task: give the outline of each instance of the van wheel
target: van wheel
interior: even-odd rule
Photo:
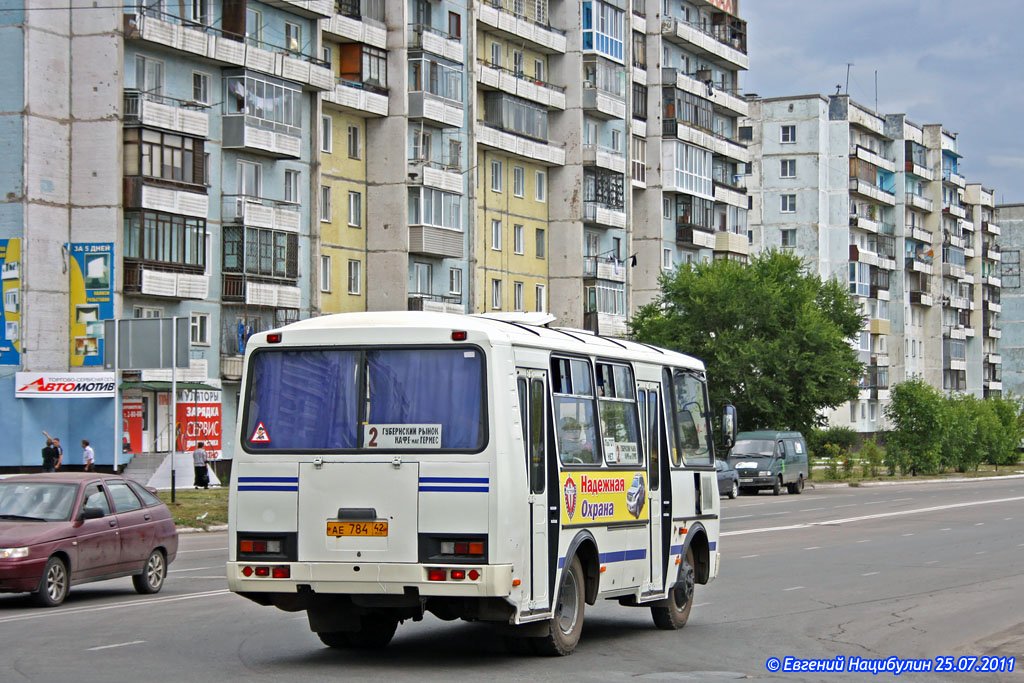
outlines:
[[[690,546],[687,550],[684,561],[680,567],[680,573],[676,584],[672,589],[667,599],[658,602],[651,606],[651,614],[657,628],[664,630],[678,630],[685,626],[692,608],[695,580],[693,549]]]
[[[787,490],[789,494],[800,494],[804,487],[804,480],[801,474],[798,478],[797,482],[787,485]]]
[[[736,499],[738,495],[739,489],[738,483],[734,480],[732,481],[728,496],[729,499]]]
[[[780,495],[781,491],[782,483],[781,474],[780,477],[776,479],[772,487],[772,495],[776,496]]]
[[[584,618],[584,575],[578,557],[574,557],[564,574],[557,596],[553,617],[548,623],[549,633],[532,641],[533,647],[538,654],[549,656],[563,656],[571,654],[577,645],[581,635]]]
[[[139,594],[154,594],[160,592],[166,576],[167,568],[163,553],[158,549],[154,549],[147,559],[143,572],[132,577],[134,587]]]
[[[48,560],[41,578],[38,589],[34,596],[37,603],[42,606],[53,607],[60,605],[68,595],[70,583],[67,567],[59,557],[53,556]]]

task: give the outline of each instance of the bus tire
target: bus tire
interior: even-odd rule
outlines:
[[[327,646],[338,649],[380,649],[386,647],[392,639],[398,624],[397,619],[379,615],[367,615],[362,618],[360,631],[317,632],[318,637]]]
[[[651,612],[653,620],[657,628],[664,630],[677,630],[683,628],[686,624],[692,608],[695,580],[693,548],[688,546],[684,561],[680,568],[680,574],[677,583],[673,586],[667,599],[658,602],[651,606]]]
[[[546,635],[533,640],[532,644],[536,653],[545,656],[566,656],[573,652],[579,641],[583,627],[585,600],[585,577],[579,559],[574,556],[565,572],[559,589],[552,619],[547,623],[548,631]]]

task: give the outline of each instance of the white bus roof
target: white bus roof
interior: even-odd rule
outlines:
[[[637,360],[703,371],[705,366],[700,360],[685,354],[629,340],[599,336],[585,330],[541,326],[518,321],[514,313],[495,316],[403,311],[331,314],[299,321],[274,331],[285,333],[283,343],[289,344],[288,331],[354,330],[374,328],[379,331],[383,328],[465,331],[485,335],[492,343],[543,348],[564,352],[611,357],[627,357]],[[266,343],[266,332],[254,336],[249,340],[261,346]],[[539,319],[528,314],[519,318],[524,321]],[[403,341],[412,341],[406,336]]]

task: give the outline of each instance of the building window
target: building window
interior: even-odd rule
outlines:
[[[796,210],[796,194],[785,194],[780,196],[781,200],[780,211],[783,213],[794,213]]]
[[[663,197],[663,218],[667,220],[671,218],[671,200],[667,197]]]
[[[210,22],[209,4],[209,0],[189,0],[188,6],[189,10],[188,17],[190,22],[203,26],[208,26]]]
[[[633,83],[632,114],[633,118],[643,120],[647,120],[647,87],[637,83]]]
[[[285,45],[286,49],[292,52],[301,52],[302,48],[301,26],[290,22],[285,22]]]
[[[262,18],[262,13],[257,10],[250,8],[246,8],[246,34],[247,42],[251,45],[258,46],[262,41],[262,31],[263,25]]]
[[[548,138],[548,110],[545,106],[501,92],[487,92],[484,98],[484,123],[489,126],[546,142]]]
[[[459,40],[461,39],[461,15],[455,12],[449,11],[448,16],[448,31],[449,35],[452,39]]]
[[[634,30],[632,33],[633,38],[632,55],[632,62],[633,66],[642,69],[647,69],[646,54],[646,36],[643,32]]]
[[[501,250],[502,236],[502,221],[497,219],[492,219],[492,225],[491,248],[493,250]]]
[[[206,219],[149,211],[124,212],[124,256],[129,258],[161,263],[166,265],[189,266],[200,272],[206,267]]]
[[[298,233],[279,231],[269,229],[234,226],[223,226],[223,270],[228,273],[241,273],[294,280],[298,278]]]
[[[525,169],[520,166],[513,166],[513,194],[517,197],[525,197]]]
[[[321,151],[327,153],[332,153],[333,147],[333,122],[331,116],[324,115],[322,117],[321,140]]]
[[[741,126],[738,131],[739,133],[739,139],[742,141],[752,141],[753,137],[752,132],[752,126]]]
[[[415,262],[414,267],[415,289],[414,293],[424,295],[428,295],[432,293],[432,265],[430,264]]]
[[[320,292],[331,292],[331,256],[327,255],[322,255],[320,261]]]
[[[622,151],[622,132],[618,130],[611,130],[611,147],[612,151],[617,152]]]
[[[321,185],[320,220],[322,222],[330,222],[332,217],[331,194],[331,186]]]
[[[535,81],[539,84],[545,83],[546,79],[546,69],[545,62],[541,59],[535,59],[534,62],[535,69],[534,76]]]
[[[163,62],[141,55],[135,55],[135,86],[140,92],[156,96],[162,96],[164,85],[164,66]]]
[[[525,253],[525,242],[524,231],[525,229],[523,225],[516,224],[514,227],[514,253],[521,255]]]
[[[503,163],[499,160],[491,160],[491,191],[498,193],[502,192],[503,180]]]
[[[781,246],[784,248],[791,248],[796,246],[796,229],[781,229]]]
[[[462,270],[459,268],[449,268],[449,294],[461,296],[462,292]]]
[[[491,54],[490,65],[496,68],[501,68],[502,64],[502,44],[497,42],[491,42],[490,46]]]
[[[192,77],[193,88],[192,89],[192,98],[194,102],[202,104],[209,104],[209,85],[210,77],[208,74],[200,72],[193,72]]]
[[[164,309],[161,307],[155,307],[135,306],[133,312],[133,318],[160,318],[164,317]]]
[[[491,284],[491,305],[492,309],[499,310],[501,309],[501,302],[502,298],[501,293],[501,279],[492,279]]]
[[[461,195],[425,187],[410,189],[409,198],[409,217],[410,225],[424,225],[447,228],[461,231]]]
[[[599,280],[597,285],[585,287],[585,312],[593,312],[617,315],[625,315],[625,289],[623,284]]]
[[[206,346],[210,346],[209,321],[209,314],[205,313],[190,313],[190,339],[192,344]]]
[[[358,126],[350,125],[348,127],[348,157],[354,159],[361,159],[360,131]]]
[[[362,81],[364,85],[368,85],[380,92],[386,92],[387,86],[387,51],[385,50],[364,45],[362,49]]]
[[[781,128],[781,134],[780,143],[796,143],[796,125],[783,125]]]
[[[796,159],[782,159],[780,162],[780,178],[796,178]]]
[[[535,286],[535,311],[540,312],[546,312],[546,287],[539,284]]]
[[[514,311],[524,311],[524,282],[515,281],[514,284]]]
[[[672,250],[666,247],[663,251],[663,261],[662,266],[663,270],[670,270],[673,268],[672,257]]]
[[[535,199],[539,202],[546,202],[546,172],[542,171],[537,171],[535,174]]]
[[[522,77],[524,73],[524,56],[522,50],[513,50],[512,55],[512,68],[513,74],[519,77]]]
[[[426,161],[430,160],[432,144],[431,143],[432,135],[431,131],[420,128],[416,128],[411,131],[412,140],[410,150],[410,160]]]
[[[536,257],[542,259],[546,257],[546,230],[542,228],[537,228],[535,237]]]
[[[348,294],[353,295],[359,295],[361,292],[361,261],[350,259],[348,262]]]
[[[284,202],[295,203],[300,203],[299,185],[300,179],[300,172],[297,170],[285,170]]]
[[[646,183],[646,139],[632,135],[632,179],[642,183]]]
[[[360,192],[354,191],[348,191],[348,225],[354,227],[361,227],[362,209],[362,196]]]
[[[428,58],[410,58],[408,64],[409,71],[408,86],[409,92],[426,92],[443,99],[461,103],[463,99],[463,91],[464,73],[461,68],[448,66]]]
[[[592,0],[584,0],[583,5],[582,18],[583,42],[582,46],[584,50],[594,50],[615,60],[622,61],[623,57],[623,26],[624,12],[613,6]]]
[[[203,141],[178,134],[164,133],[153,130],[132,127],[124,129],[124,172],[126,176],[139,176],[199,185],[204,184],[206,159]]]
[[[332,71],[333,73],[333,52],[331,47],[328,45],[322,47],[321,59],[325,62]]]
[[[237,194],[245,197],[258,198],[262,198],[262,164],[239,160],[237,163]]]

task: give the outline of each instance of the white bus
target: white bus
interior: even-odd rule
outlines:
[[[310,627],[331,648],[382,647],[390,641],[399,622],[425,615],[498,623],[514,645],[526,644],[541,654],[569,654],[580,639],[585,605],[611,598],[626,606],[649,606],[658,628],[681,629],[692,609],[694,585],[710,582],[719,571],[719,499],[703,363],[686,355],[637,343],[525,322],[548,322],[531,313],[499,317],[393,312],[341,314],[310,319],[252,336],[247,342],[239,425],[231,479],[228,581],[230,589],[260,604],[307,613]],[[722,440],[735,438],[735,411],[727,405],[722,414]]]

